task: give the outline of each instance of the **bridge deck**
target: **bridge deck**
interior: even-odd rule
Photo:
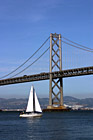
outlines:
[[[0,80],[0,86],[12,84],[22,83],[27,82],[37,81],[44,80],[48,80],[50,77],[50,73],[49,72],[47,73],[43,73],[32,75],[25,76],[13,78],[11,78]],[[53,79],[61,78],[70,77],[78,76],[87,75],[93,74],[93,67],[85,67],[81,68],[71,69],[65,70],[52,72],[52,75]]]

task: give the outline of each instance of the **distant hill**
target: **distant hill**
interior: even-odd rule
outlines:
[[[64,99],[64,104],[73,105],[84,105],[84,107],[93,107],[93,98],[90,98],[80,99],[69,96],[65,96]]]
[[[14,98],[8,99],[0,98],[0,109],[25,109],[26,108],[28,99],[25,99],[21,98],[23,99],[18,99]],[[84,105],[86,107],[93,107],[93,98],[79,99],[69,96],[65,96],[64,99],[64,104],[71,105]],[[49,102],[49,99],[47,98],[39,98],[40,103],[42,108],[46,108]]]

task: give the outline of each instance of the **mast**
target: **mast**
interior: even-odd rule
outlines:
[[[33,86],[33,112],[35,112],[35,90]]]

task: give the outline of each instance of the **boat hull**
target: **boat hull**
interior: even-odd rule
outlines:
[[[41,117],[42,115],[43,114],[35,113],[28,113],[30,114],[24,113],[26,114],[20,114],[20,117]]]

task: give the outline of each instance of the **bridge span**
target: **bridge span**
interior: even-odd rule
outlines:
[[[15,84],[27,82],[38,81],[42,80],[46,80],[50,79],[50,74],[52,74],[52,78],[54,79],[61,78],[71,77],[78,76],[89,75],[93,74],[93,67],[82,67],[84,68],[69,69],[67,70],[57,71],[50,73],[51,72],[46,73],[42,73],[33,75],[25,75],[20,77],[12,78],[11,78],[0,80],[0,86],[8,85],[11,84]]]

